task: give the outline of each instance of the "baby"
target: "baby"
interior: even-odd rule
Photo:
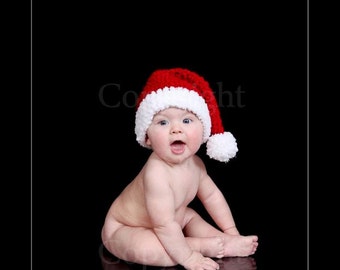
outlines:
[[[174,68],[157,70],[151,74],[137,102],[135,129],[137,141],[141,146],[151,149],[151,154],[139,173],[113,202],[107,214],[102,230],[102,241],[107,250],[120,259],[145,265],[165,267],[179,265],[187,269],[202,270],[219,269],[219,265],[214,258],[231,257],[245,257],[254,254],[258,246],[258,239],[257,235],[243,236],[239,234],[230,209],[222,193],[207,173],[204,163],[196,154],[202,144],[206,143],[208,156],[222,162],[226,162],[238,152],[236,141],[232,134],[224,131],[216,100],[208,83],[199,75],[186,69]],[[218,229],[207,222],[196,212],[187,206],[197,196],[218,227]]]

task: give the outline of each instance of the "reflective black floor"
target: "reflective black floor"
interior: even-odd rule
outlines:
[[[99,250],[99,254],[103,270],[136,270],[140,269],[144,270],[148,269],[152,270],[163,269],[170,269],[172,270],[179,269],[183,270],[184,268],[180,266],[170,267],[155,267],[126,262],[117,258],[111,255],[102,245]],[[251,257],[236,257],[234,258],[224,258],[215,260],[220,264],[220,270],[253,270],[257,269],[255,258]]]

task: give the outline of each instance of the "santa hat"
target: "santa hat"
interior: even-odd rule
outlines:
[[[202,77],[194,72],[181,68],[173,68],[171,69],[162,69],[154,71],[147,80],[146,84],[137,100],[137,107],[135,123],[135,129],[136,139],[141,146],[148,148],[146,141],[146,132],[153,119],[154,115],[160,111],[170,107],[175,107],[188,110],[196,114],[202,123],[204,130],[202,143],[206,143],[207,155],[212,158],[225,163],[235,156],[238,150],[236,141],[233,135],[229,132],[224,131],[219,109],[214,94],[207,81]]]

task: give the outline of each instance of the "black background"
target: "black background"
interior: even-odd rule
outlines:
[[[239,1],[217,4],[209,3],[160,2],[155,4],[131,3],[124,6],[120,3],[111,1],[48,3],[33,1],[32,10],[32,245],[33,269],[101,269],[98,250],[101,243],[100,232],[107,211],[112,201],[137,173],[150,153],[136,143],[134,132],[134,101],[150,73],[157,68],[184,67],[203,75],[216,93],[223,94],[218,99],[225,128],[235,135],[239,148],[238,156],[226,164],[211,160],[205,154],[205,146],[198,152],[206,163],[208,171],[227,198],[241,234],[258,234],[260,245],[255,257],[258,269],[307,269],[307,23],[307,2]],[[194,201],[193,206],[209,219],[198,201]],[[242,99],[237,99],[237,89],[242,90]]]

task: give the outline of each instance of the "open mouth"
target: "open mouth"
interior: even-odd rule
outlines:
[[[185,143],[183,141],[177,140],[173,142],[172,142],[170,146],[171,146],[171,151],[176,154],[180,154],[184,152],[185,148]]]

